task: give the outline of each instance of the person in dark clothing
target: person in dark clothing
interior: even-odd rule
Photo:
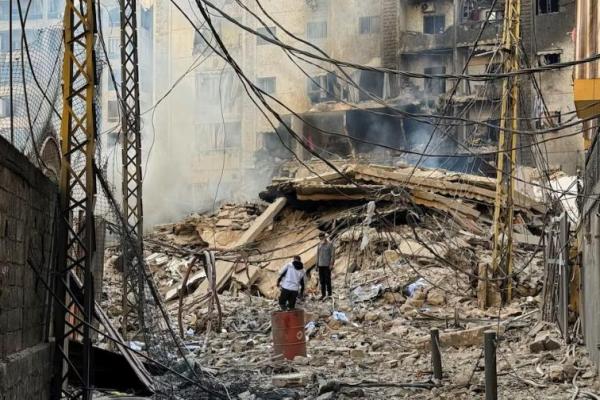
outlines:
[[[321,301],[327,297],[325,296],[331,297],[332,295],[331,271],[334,266],[335,260],[335,251],[333,243],[329,241],[324,233],[319,233],[320,242],[317,248],[317,265],[319,273],[319,279],[321,291]]]
[[[303,264],[299,256],[294,256],[293,261],[287,264],[281,269],[277,284],[281,289],[279,300],[279,304],[282,311],[294,310],[298,294],[303,297],[304,291],[305,272],[303,268]]]

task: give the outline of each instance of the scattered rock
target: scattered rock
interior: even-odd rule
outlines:
[[[431,305],[438,306],[445,304],[446,301],[444,292],[438,289],[433,289],[428,292],[427,297],[427,303]]]
[[[364,350],[362,349],[352,349],[350,352],[350,357],[353,359],[361,359],[365,358],[366,354]]]
[[[556,340],[552,338],[547,334],[539,334],[534,341],[529,344],[529,348],[532,353],[538,353],[542,351],[550,351],[557,350],[561,348],[561,344]]]
[[[282,388],[289,387],[298,387],[305,386],[312,382],[314,378],[313,374],[309,372],[302,372],[298,373],[282,374],[272,376],[271,380],[271,384],[276,387]]]

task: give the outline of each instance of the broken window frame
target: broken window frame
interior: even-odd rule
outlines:
[[[431,14],[433,15],[423,15],[423,34],[443,34],[445,30],[445,15]],[[427,22],[430,21],[430,23]]]
[[[328,38],[328,32],[327,21],[323,20],[324,21],[311,21],[307,23],[306,28],[306,36],[308,41],[315,40],[322,40]]]
[[[362,35],[377,34],[381,32],[381,17],[376,15],[374,16],[363,16],[359,17],[359,34]]]

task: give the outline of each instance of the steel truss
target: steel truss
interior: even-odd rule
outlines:
[[[133,241],[123,240],[122,248],[123,276],[122,306],[123,310],[122,333],[123,337],[131,338],[131,326],[136,320],[138,328],[143,326],[144,319],[143,302],[144,289],[143,268],[135,254],[143,254],[143,228],[141,146],[140,125],[138,54],[136,0],[121,0],[121,61],[122,75],[121,90],[122,124],[122,190],[123,212],[126,222],[125,235],[134,239]],[[130,248],[136,245],[136,249]]]
[[[91,269],[95,246],[94,207],[95,199],[95,184],[94,161],[96,138],[96,124],[94,106],[96,75],[94,52],[95,12],[93,0],[66,0],[64,19],[63,108],[62,114],[61,139],[60,205],[61,209],[59,228],[55,289],[57,296],[77,318],[70,316],[58,300],[54,308],[54,334],[56,342],[55,363],[55,374],[52,386],[52,398],[92,399],[92,370],[90,325],[93,317],[94,283]],[[76,368],[69,354],[69,340],[81,340],[83,349],[80,368]],[[75,293],[69,279],[70,272],[76,274],[83,283],[83,289]],[[67,377],[76,378],[67,385]]]
[[[518,120],[519,84],[517,76],[512,76],[503,81],[499,139],[498,144],[496,193],[493,225],[494,233],[492,272],[495,277],[507,277],[501,285],[504,301],[510,301],[512,294],[513,250],[514,187],[514,178],[516,171],[518,136],[515,132],[518,128]],[[507,0],[505,6],[505,16],[502,41],[504,58],[503,71],[510,72],[519,69],[519,58],[521,35],[520,27],[521,9],[521,0]]]

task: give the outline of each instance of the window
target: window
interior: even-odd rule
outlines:
[[[118,7],[114,7],[109,10],[108,21],[109,26],[112,27],[120,27],[120,11]]]
[[[115,58],[119,56],[120,54],[120,38],[116,37],[109,37],[108,40],[107,45],[107,49],[108,57],[111,58]]]
[[[276,38],[276,29],[273,25],[269,27],[261,27],[257,29],[257,32],[262,35],[265,36],[269,37]],[[263,45],[270,44],[270,42],[266,40],[259,36],[257,36],[257,45]]]
[[[445,16],[441,15],[427,15],[423,17],[423,33],[430,34],[439,34],[444,32],[445,28]]]
[[[261,89],[268,94],[274,94],[276,91],[276,78],[274,77],[267,77],[263,78],[258,78],[257,82],[257,86]]]
[[[359,17],[359,34],[370,34],[379,33],[381,29],[381,18],[378,16],[369,16],[365,17]]]
[[[193,55],[198,55],[204,52],[209,47],[207,42],[205,38],[210,40],[212,37],[210,30],[206,28],[200,28],[201,33],[195,32],[194,40],[193,45],[193,49],[192,51]]]
[[[559,1],[557,0],[537,0],[537,13],[540,14],[555,13],[559,12]]]
[[[384,94],[384,89],[385,73],[377,71],[360,71],[359,85],[362,90],[359,94],[359,101],[371,100],[373,95],[374,96],[379,98],[383,98]]]
[[[0,33],[0,51],[6,52],[10,50],[9,38],[10,38],[8,30]],[[21,46],[21,32],[17,30],[14,30],[13,33],[12,43],[13,51],[20,50]],[[31,31],[26,31],[26,34],[31,35]],[[33,39],[29,36],[28,39],[30,41]]]
[[[217,74],[196,74],[196,96],[199,101],[202,105],[207,106],[214,105],[214,102],[219,100],[219,94],[220,76]]]
[[[27,17],[27,19],[41,19],[43,16],[43,8],[41,0],[31,0],[31,3]],[[23,15],[25,15],[27,5],[28,1],[25,1],[21,4]]]
[[[427,95],[437,96],[446,92],[446,78],[426,78],[424,88]],[[424,74],[429,75],[440,75],[446,73],[446,68],[442,66],[436,67],[430,67],[424,68]]]
[[[119,118],[118,104],[117,100],[108,100],[107,105],[107,121],[112,122],[117,122]]]
[[[10,115],[10,97],[0,97],[0,117],[9,117]]]
[[[320,21],[318,22],[309,22],[307,25],[307,40],[317,40],[327,38],[327,21]]]
[[[308,83],[307,94],[309,98],[312,103],[317,103],[323,100],[324,95],[326,94],[327,84],[327,78],[325,74],[320,76],[315,76],[308,79]]]
[[[232,112],[240,105],[240,99],[242,92],[242,87],[236,74],[229,72],[221,74],[217,73],[200,73],[196,75],[196,97],[198,104],[202,107],[214,108],[215,104],[222,102],[224,108]]]
[[[224,148],[237,148],[241,147],[241,122],[226,122],[224,132],[225,135],[224,140]]]
[[[540,56],[540,65],[548,65],[557,64],[561,62],[561,57],[560,53],[550,53],[548,54],[544,54]]]
[[[241,147],[241,122],[235,121],[236,122],[216,123],[205,123],[196,125],[196,136],[193,144],[197,147],[207,148],[211,150],[220,150],[224,148],[237,148]]]
[[[141,7],[140,20],[141,27],[147,30],[151,30],[152,29],[153,9],[152,7],[147,8]]]
[[[487,129],[487,135],[486,140],[487,138],[488,143],[497,143],[499,135],[500,129],[500,120],[498,119],[489,119],[485,122],[488,124]]]
[[[60,0],[49,0],[48,3],[48,18],[58,18],[61,14],[63,10],[62,9],[64,6],[64,2]]]

